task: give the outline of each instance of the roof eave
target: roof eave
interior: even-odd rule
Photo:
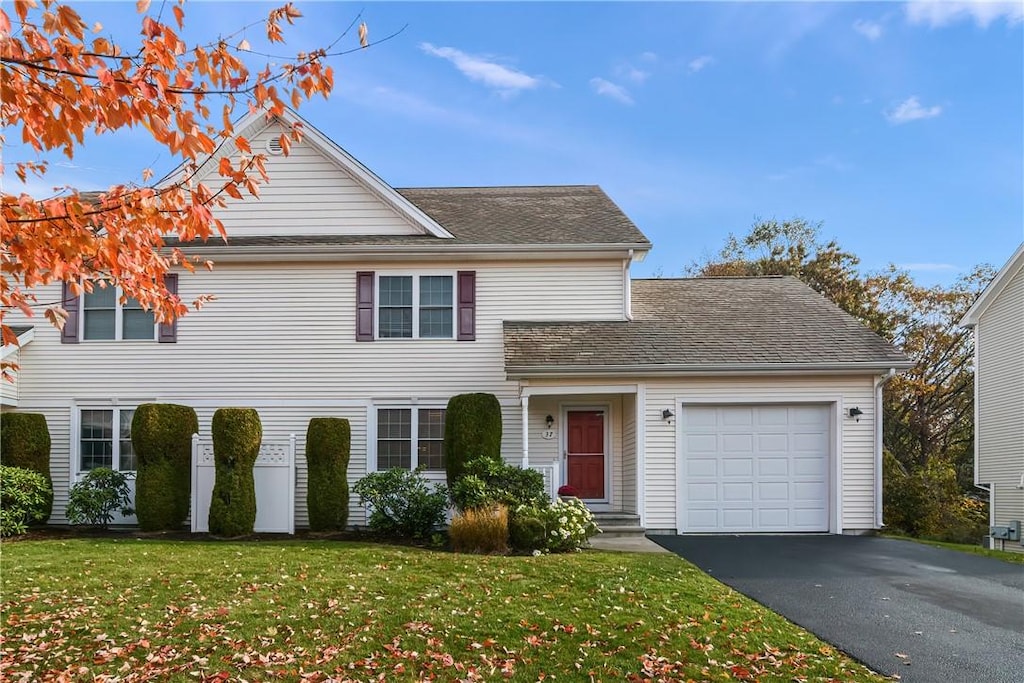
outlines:
[[[551,244],[458,244],[445,241],[437,244],[395,245],[366,245],[332,244],[235,246],[230,244],[173,244],[187,254],[208,256],[220,260],[228,261],[273,259],[280,260],[290,257],[327,259],[345,256],[372,257],[411,257],[449,253],[483,255],[523,255],[533,253],[540,255],[581,255],[625,257],[630,253],[646,252],[651,248],[651,244],[639,243]]]
[[[959,323],[960,327],[972,328],[976,326],[984,312],[990,304],[1013,278],[1020,269],[1024,267],[1024,243],[1022,243],[968,310]]]
[[[912,361],[879,360],[867,362],[791,363],[735,363],[713,364],[641,364],[617,365],[505,366],[508,379],[517,379],[583,375],[592,376],[652,375],[669,376],[744,375],[756,374],[769,375],[781,375],[794,373],[807,374],[872,374],[891,370],[902,371],[909,370],[917,364]]]
[[[12,344],[4,345],[0,353],[0,357],[5,359],[18,351],[34,339],[34,328],[30,328],[18,334],[17,333],[18,345]]]

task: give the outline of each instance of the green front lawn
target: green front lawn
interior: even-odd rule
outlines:
[[[897,534],[884,534],[889,537],[913,541],[924,544],[979,555],[996,558],[1008,562],[1018,564],[1024,564],[1024,553],[989,549],[980,545],[952,543],[923,539]]]
[[[303,541],[228,543],[118,539],[76,539],[2,543],[2,657],[0,677],[9,680],[57,678],[90,679],[98,673],[130,680],[299,680],[423,679],[456,680],[687,680],[884,680],[793,624],[717,582],[676,556],[600,552],[540,557],[480,557],[359,543]]]

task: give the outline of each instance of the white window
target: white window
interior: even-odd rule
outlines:
[[[145,311],[136,299],[128,298],[124,304],[120,304],[121,289],[110,286],[103,288],[96,285],[92,291],[82,294],[81,337],[84,341],[99,340],[156,340],[156,325],[153,311]]]
[[[377,335],[379,339],[419,339],[454,339],[454,276],[448,275],[379,275],[377,279]]]
[[[135,472],[137,467],[131,439],[131,425],[135,408],[118,408],[100,409],[84,408],[80,410],[79,471],[83,472],[97,468],[104,467],[123,472]]]
[[[443,448],[445,409],[436,407],[396,408],[377,408],[377,470],[398,468],[405,469],[415,469],[421,466],[428,470],[445,471],[445,461]]]

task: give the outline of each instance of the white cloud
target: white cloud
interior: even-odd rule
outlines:
[[[420,43],[420,49],[425,53],[448,60],[469,79],[506,94],[537,88],[546,82],[542,77],[529,75],[513,68],[507,67],[483,57],[470,55],[452,47],[436,47],[429,43]]]
[[[855,31],[872,41],[878,40],[883,35],[883,28],[880,23],[867,20],[856,19],[852,26]]]
[[[714,63],[715,59],[709,55],[702,55],[690,61],[687,66],[688,70],[692,73],[697,73]]]
[[[964,20],[972,20],[983,29],[1001,18],[1011,25],[1024,22],[1024,2],[994,2],[987,0],[944,1],[934,0],[920,0],[908,3],[905,7],[906,19],[912,24],[925,24],[933,28],[943,27]]]
[[[659,58],[657,54],[651,51],[644,51],[640,56],[641,60],[646,61],[652,63],[657,62]]]
[[[905,263],[897,264],[897,268],[910,271],[927,271],[931,272],[940,271],[960,271],[959,267],[955,265],[946,263],[926,263]]]
[[[615,69],[615,74],[620,77],[627,79],[633,82],[633,83],[642,84],[651,76],[651,72],[640,69],[627,64]]]
[[[634,102],[628,90],[621,86],[599,77],[595,77],[590,80],[591,86],[597,94],[617,101],[631,106]]]
[[[922,106],[917,96],[911,96],[888,111],[883,113],[890,123],[897,124],[907,123],[912,121],[933,118],[938,116],[943,112],[943,107],[939,105],[935,105],[928,107]]]

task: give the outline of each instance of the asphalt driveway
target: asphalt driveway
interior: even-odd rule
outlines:
[[[1024,680],[1024,566],[898,539],[871,537],[821,536],[651,536],[654,541],[681,556],[724,583],[745,594],[833,644],[882,674],[898,674],[904,682],[1019,683]]]

